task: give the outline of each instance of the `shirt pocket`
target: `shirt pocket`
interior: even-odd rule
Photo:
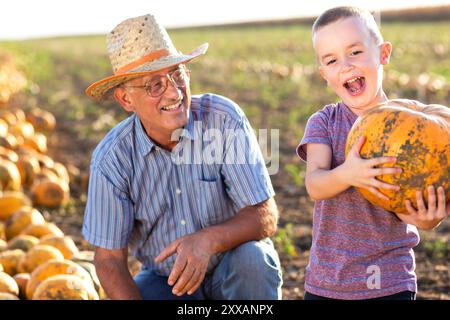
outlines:
[[[217,179],[199,180],[198,197],[197,196],[198,206],[200,209],[199,216],[202,227],[218,224],[229,218],[232,214],[230,207],[230,200],[226,193],[224,184],[221,178],[215,178]]]

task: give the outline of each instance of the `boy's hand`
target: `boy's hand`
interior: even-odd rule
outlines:
[[[416,191],[417,206],[417,210],[414,209],[410,200],[405,200],[405,206],[409,214],[396,214],[405,222],[414,225],[421,229],[429,230],[437,226],[449,215],[450,209],[450,200],[446,203],[444,187],[440,186],[437,190],[437,200],[435,190],[433,186],[428,186],[428,208],[426,208],[421,190]]]
[[[364,159],[360,157],[360,151],[366,139],[365,137],[361,137],[353,146],[349,152],[343,165],[345,174],[346,182],[352,186],[368,189],[373,194],[385,200],[390,200],[387,196],[380,192],[379,189],[385,189],[397,191],[401,188],[395,185],[389,184],[376,179],[376,176],[390,174],[398,174],[403,171],[397,167],[387,167],[375,168],[375,166],[387,163],[395,163],[396,159],[395,157],[381,157],[369,159]]]

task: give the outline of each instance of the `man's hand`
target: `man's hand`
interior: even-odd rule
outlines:
[[[214,253],[211,245],[212,241],[208,237],[208,233],[205,229],[201,231],[187,235],[177,239],[167,246],[155,259],[155,263],[160,263],[173,254],[177,254],[174,266],[168,280],[169,285],[174,286],[172,292],[176,295],[181,296],[186,293],[190,295],[194,293],[196,289],[200,286],[205,276],[210,258]]]
[[[412,224],[421,229],[428,230],[432,229],[437,226],[449,215],[450,209],[450,200],[446,203],[444,187],[440,186],[437,190],[437,199],[435,189],[433,186],[428,186],[428,209],[426,206],[421,191],[416,191],[417,206],[417,210],[414,209],[410,200],[406,200],[405,203],[406,208],[409,214],[397,214],[401,220],[407,223]]]

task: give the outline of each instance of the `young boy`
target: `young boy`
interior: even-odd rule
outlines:
[[[383,299],[414,300],[417,289],[414,254],[412,248],[420,242],[417,227],[424,229],[433,229],[447,216],[444,189],[440,187],[435,191],[431,186],[428,190],[428,209],[424,206],[422,195],[418,194],[417,211],[408,203],[409,215],[395,215],[371,204],[352,187],[365,187],[378,196],[386,198],[378,189],[398,190],[398,186],[387,184],[375,178],[382,174],[400,174],[402,169],[395,167],[395,157],[381,157],[367,160],[360,158],[359,152],[365,140],[364,136],[354,145],[346,158],[344,153],[347,135],[353,123],[362,112],[388,100],[382,88],[383,68],[389,61],[393,45],[384,41],[372,15],[367,11],[351,7],[339,7],[324,12],[313,24],[313,44],[320,66],[320,74],[333,89],[342,101],[325,107],[311,116],[306,127],[305,134],[297,149],[299,157],[307,162],[306,177],[306,187],[309,194],[315,201],[312,244],[309,264],[306,270],[305,299]],[[379,168],[375,166],[392,162],[392,167]]]

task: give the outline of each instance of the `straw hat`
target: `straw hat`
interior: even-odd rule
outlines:
[[[105,99],[109,90],[126,81],[182,63],[185,63],[205,53],[208,47],[208,43],[204,43],[189,54],[183,54],[176,49],[164,27],[159,23],[153,15],[150,14],[125,20],[114,28],[107,36],[107,49],[113,69],[114,75],[107,77],[96,82],[89,86],[85,91],[87,95],[98,101]]]

